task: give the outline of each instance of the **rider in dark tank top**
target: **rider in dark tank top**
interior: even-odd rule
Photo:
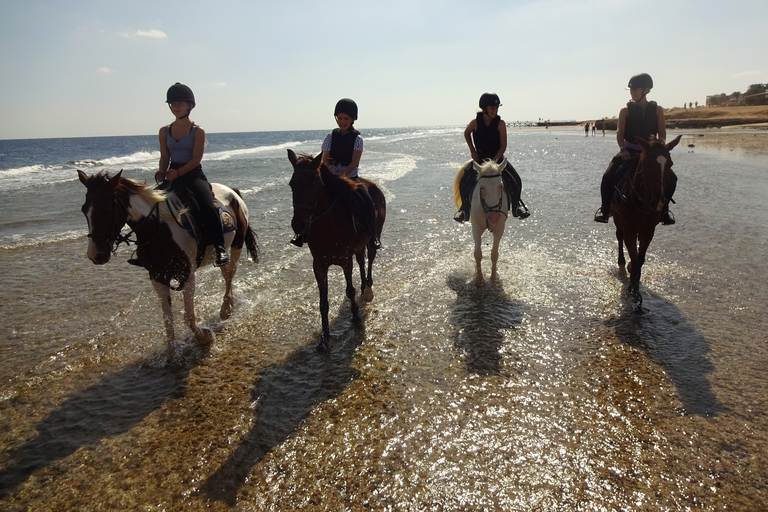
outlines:
[[[485,160],[501,161],[507,146],[507,136],[506,125],[498,115],[498,110],[501,105],[498,95],[494,93],[483,93],[479,101],[480,109],[464,131],[465,140],[470,150],[472,160],[481,163]],[[522,182],[519,175],[511,163],[507,162],[507,167],[501,172],[504,185],[510,199],[510,208],[514,216],[523,219],[527,218],[530,214],[521,199]],[[476,173],[471,166],[465,168],[459,184],[459,189],[461,197],[461,207],[454,217],[457,222],[465,222],[470,219],[471,195],[476,179]]]
[[[639,155],[643,148],[636,142],[637,136],[647,141],[655,140],[664,144],[666,137],[666,128],[663,108],[657,105],[656,101],[647,101],[647,95],[653,87],[653,79],[647,73],[639,73],[630,79],[628,86],[632,100],[620,111],[617,126],[617,142],[621,151],[612,159],[602,178],[601,185],[601,206],[594,215],[595,222],[607,223],[609,219],[611,202],[614,195],[615,185],[620,176],[617,176],[617,171],[623,163],[628,162]],[[662,217],[662,225],[670,225],[675,223],[674,217],[669,210],[669,204],[675,191],[677,177],[671,170],[671,185]]]

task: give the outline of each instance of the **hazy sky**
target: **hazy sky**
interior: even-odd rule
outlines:
[[[768,83],[768,1],[598,0],[486,1],[482,0],[324,1],[276,0],[215,1],[7,0],[0,7],[0,138],[19,138],[151,134],[173,119],[164,102],[166,89],[177,80],[193,88],[199,105],[191,116],[209,132],[332,129],[334,104],[341,97],[355,98],[361,110],[357,128],[447,125],[465,125],[474,115],[481,92],[496,91],[502,99],[500,114],[504,120],[584,120],[616,115],[629,96],[625,88],[630,76],[641,71],[652,74],[656,86],[649,97],[667,108],[691,101],[704,103],[706,94],[744,92],[751,83]]]

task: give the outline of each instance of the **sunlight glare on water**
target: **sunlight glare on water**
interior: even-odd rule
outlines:
[[[523,197],[534,214],[523,222],[510,217],[502,244],[498,282],[474,287],[471,228],[453,221],[452,181],[466,157],[460,129],[381,133],[367,140],[362,173],[381,184],[389,203],[381,250],[374,267],[375,299],[362,308],[363,322],[353,324],[340,269],[332,267],[330,289],[331,351],[315,352],[321,326],[310,251],[290,246],[290,166],[280,143],[272,151],[244,152],[209,163],[210,174],[228,177],[243,191],[263,251],[261,263],[241,262],[235,281],[237,304],[231,320],[217,319],[223,287],[218,270],[209,267],[198,273],[197,317],[217,335],[212,347],[201,347],[182,326],[180,299],[174,297],[182,356],[170,368],[163,367],[164,342],[159,307],[144,272],[123,263],[131,253],[123,247],[106,267],[95,267],[84,257],[86,238],[40,247],[0,251],[0,265],[24,257],[27,269],[57,263],[44,277],[27,270],[9,280],[3,295],[5,320],[0,404],[3,446],[0,470],[3,509],[378,510],[756,510],[766,499],[766,402],[765,287],[766,211],[756,211],[750,218],[710,215],[711,203],[727,202],[735,213],[761,201],[767,188],[764,167],[748,160],[735,164],[719,153],[674,151],[679,182],[675,227],[658,227],[643,273],[644,314],[636,315],[625,299],[626,275],[617,269],[613,227],[592,222],[600,176],[615,148],[615,141],[565,131],[511,130],[508,156],[524,179]],[[490,277],[490,238],[483,241],[485,277]],[[297,144],[296,151],[317,151],[310,142]],[[733,190],[721,187],[725,167]]]

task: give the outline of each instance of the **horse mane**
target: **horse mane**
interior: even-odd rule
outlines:
[[[497,174],[501,172],[500,165],[492,160],[488,159],[483,162],[480,166],[480,168],[477,176],[478,180],[492,174]]]
[[[133,179],[121,176],[118,184],[115,190],[118,193],[128,195],[136,195],[142,198],[152,207],[158,203],[158,211],[162,219],[167,221],[174,220],[174,217],[167,205],[165,201],[168,194],[164,191],[159,189],[154,185],[139,182]],[[102,185],[106,185],[109,180],[114,178],[107,171],[100,171],[89,179],[97,186]]]
[[[327,165],[321,163],[320,167],[317,171],[327,191],[332,195],[336,196],[341,195],[347,192],[356,190],[358,186],[363,186],[363,185],[349,178],[340,176],[333,173]],[[311,163],[315,156],[305,153],[297,154],[297,167],[303,164],[307,169],[311,169]]]

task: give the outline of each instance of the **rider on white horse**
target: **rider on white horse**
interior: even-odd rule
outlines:
[[[507,136],[506,125],[498,115],[498,110],[501,105],[499,97],[496,93],[485,93],[480,96],[479,104],[480,110],[464,131],[465,140],[470,150],[472,160],[479,163],[489,159],[500,164],[503,160],[507,144]],[[527,218],[530,213],[520,198],[522,187],[521,178],[510,162],[506,166],[502,173],[503,182],[511,203],[513,215],[521,219]],[[468,164],[465,168],[459,185],[461,197],[461,207],[454,217],[457,222],[464,222],[470,219],[470,201],[473,188],[478,175],[472,166]]]

